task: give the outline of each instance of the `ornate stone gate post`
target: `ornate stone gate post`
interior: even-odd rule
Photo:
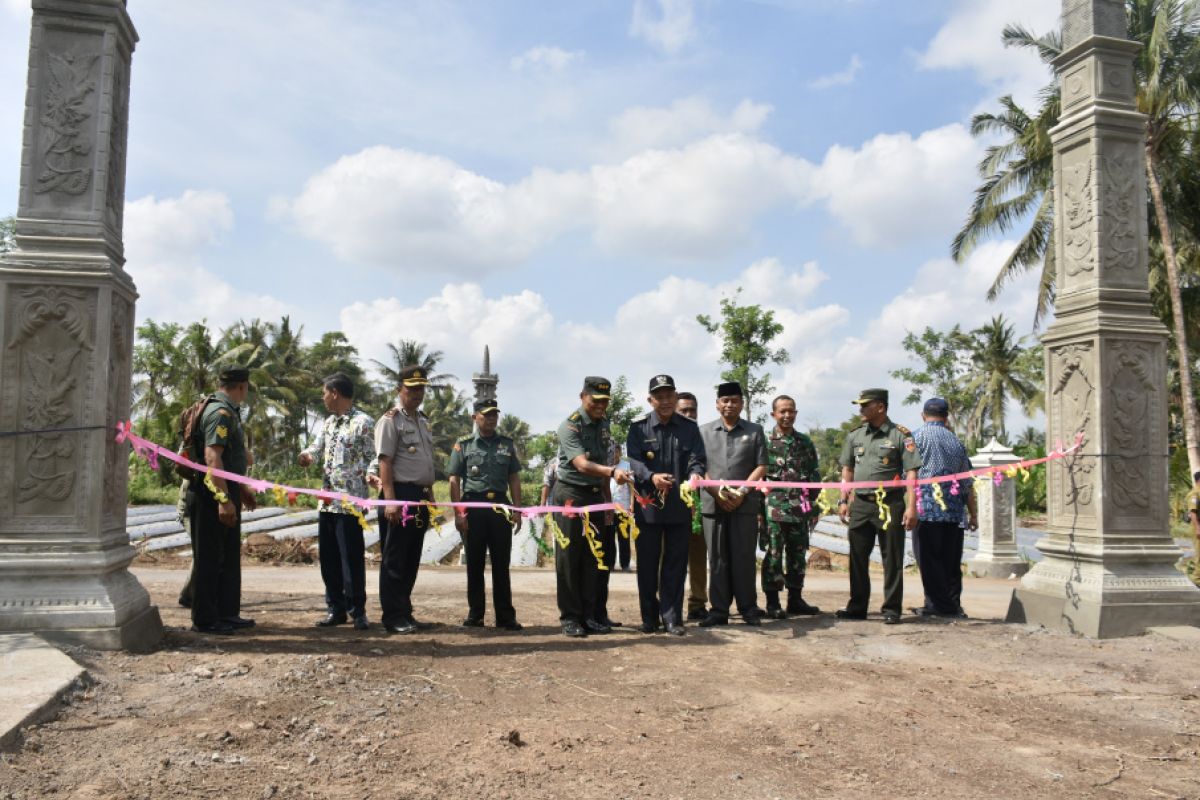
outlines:
[[[976,490],[979,527],[976,557],[966,563],[969,573],[978,577],[1006,578],[1023,575],[1028,571],[1029,566],[1020,555],[1016,540],[1016,489],[1014,481],[1007,480],[997,485],[989,480]],[[1004,465],[1021,461],[1012,450],[993,439],[970,459],[974,468]]]
[[[162,637],[161,621],[145,590],[127,569],[134,554],[125,531],[128,447],[113,442],[113,423],[129,416],[135,287],[123,268],[122,224],[131,54],[138,39],[122,0],[34,0],[15,248],[0,261],[0,430],[17,434],[0,437],[0,630],[32,631],[105,649],[151,647]]]
[[[1057,277],[1056,317],[1045,333],[1048,440],[1071,441],[1079,431],[1086,437],[1081,453],[1048,466],[1048,535],[1036,544],[1045,557],[1024,577],[1011,602],[1007,618],[1100,637],[1137,634],[1154,625],[1200,624],[1200,592],[1173,566],[1181,554],[1169,534],[1167,497],[1166,330],[1152,313],[1149,303],[1143,146],[1145,118],[1135,108],[1132,62],[1140,46],[1128,40],[1123,0],[1063,0],[1063,53],[1055,62],[1061,86],[1062,116],[1053,130]]]

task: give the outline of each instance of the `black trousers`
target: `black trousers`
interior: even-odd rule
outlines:
[[[735,601],[739,613],[743,615],[757,611],[757,568],[756,553],[758,537],[758,514],[739,514],[718,513],[701,517],[709,558],[709,598],[712,614],[728,617],[731,605]]]
[[[320,512],[318,523],[318,536],[320,569],[325,588],[325,600],[328,613],[336,616],[347,615],[353,618],[365,616],[366,591],[365,587],[364,534],[358,519],[350,514],[327,512]]]
[[[396,524],[388,523],[383,506],[379,508],[378,522],[380,530],[382,559],[380,571],[380,592],[381,620],[384,625],[394,625],[412,617],[411,593],[417,579],[425,533],[429,525],[429,510],[427,506],[409,508],[405,520]],[[394,483],[394,495],[397,500],[430,500],[428,488],[413,484]]]
[[[487,555],[491,555],[492,589],[496,624],[499,625],[517,620],[512,603],[510,575],[510,567],[513,530],[507,519],[491,509],[473,508],[467,510],[468,531],[465,539],[467,578],[468,617],[478,620],[484,619],[486,608],[485,566]],[[481,499],[468,493],[462,498],[467,501]],[[494,502],[505,504],[510,503],[506,497]]]
[[[193,624],[199,627],[211,626],[222,620],[239,616],[241,576],[240,565],[241,546],[239,494],[235,500],[238,518],[233,527],[222,524],[219,519],[218,503],[206,489],[198,492],[192,507],[191,529],[193,533],[193,590],[191,616]],[[236,495],[238,487],[231,486],[230,491]]]
[[[639,523],[640,532],[635,543],[639,567],[637,575],[641,616],[643,623],[657,624],[661,620],[664,625],[681,624],[684,588],[688,559],[688,547],[691,534],[689,522],[674,524],[659,524]]]
[[[568,515],[556,513],[554,518],[569,544],[565,547],[555,538],[555,563],[557,583],[557,601],[562,622],[574,621],[582,624],[587,619],[594,618],[597,593],[598,571],[597,563],[584,534],[584,521],[582,515]],[[591,488],[575,487],[560,480],[555,484],[552,505],[565,505],[569,499],[576,507],[604,502],[599,487]]]
[[[619,566],[623,570],[628,570],[632,561],[633,544],[630,539],[615,534],[617,527],[614,523],[613,529],[615,538]]]
[[[961,604],[962,582],[962,559],[964,539],[964,532],[958,523],[921,520],[912,537],[914,554],[918,563],[925,596],[924,604],[925,608],[941,614],[958,614]]]
[[[902,613],[903,595],[903,571],[905,548],[905,533],[902,522],[905,506],[903,494],[895,498],[884,499],[891,513],[890,524],[885,527],[884,520],[879,519],[879,507],[873,499],[868,500],[855,495],[850,505],[850,520],[848,529],[851,597],[845,608],[852,613],[867,613],[871,594],[869,560],[877,539],[879,544],[884,570],[884,596],[881,610],[885,613]]]
[[[612,571],[617,561],[617,524],[600,524],[596,526],[599,533],[598,537],[603,553],[602,559],[608,570],[597,570],[596,581],[596,595],[593,612],[595,620],[603,622],[608,620],[607,602],[609,595],[609,583]]]

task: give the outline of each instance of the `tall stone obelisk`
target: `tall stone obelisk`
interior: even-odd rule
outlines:
[[[114,423],[129,416],[135,287],[123,268],[122,226],[131,56],[137,39],[123,0],[34,0],[15,247],[0,262],[0,430],[17,434],[0,437],[0,631],[30,631],[103,649],[152,647],[163,635],[159,612],[127,567],[135,554],[125,531],[128,447],[114,442]]]
[[[1136,110],[1132,63],[1140,45],[1128,39],[1124,0],[1063,0],[1063,53],[1054,63],[1061,83],[1062,115],[1053,131],[1057,277],[1056,316],[1044,335],[1048,440],[1070,442],[1081,431],[1085,437],[1081,453],[1048,466],[1048,535],[1036,545],[1046,557],[1024,577],[1011,602],[1007,618],[1101,638],[1137,634],[1154,625],[1200,625],[1200,591],[1174,566],[1181,553],[1169,534],[1166,352],[1168,333],[1151,311],[1148,288],[1144,135],[1145,117]]]

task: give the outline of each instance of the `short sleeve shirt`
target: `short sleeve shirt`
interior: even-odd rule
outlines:
[[[592,420],[581,407],[569,416],[558,428],[559,450],[558,481],[572,486],[589,488],[603,486],[608,477],[585,475],[574,467],[572,460],[581,455],[598,464],[605,465],[611,442],[609,421],[605,416],[598,420]]]
[[[420,411],[412,418],[401,408],[398,413],[390,419],[383,417],[377,422],[375,430],[375,444],[376,454],[381,457],[391,457],[393,482],[408,483],[431,487],[435,480],[432,433],[428,421]]]
[[[761,425],[739,418],[732,428],[727,429],[721,419],[706,423],[699,427],[707,461],[707,473],[710,479],[744,480],[759,466],[767,464],[766,436]],[[738,515],[755,515],[760,511],[761,493],[753,490],[734,513]],[[716,514],[719,510],[714,498],[707,491],[702,494],[702,509],[704,514]]]
[[[910,430],[887,419],[878,428],[865,424],[848,433],[840,455],[841,466],[853,468],[853,481],[890,481],[898,477],[903,477],[910,470],[918,470],[923,463]],[[871,490],[858,489],[860,494]]]
[[[246,475],[247,464],[240,410],[223,391],[217,391],[212,402],[207,405],[201,418],[204,446],[222,447],[222,469],[240,475]]]
[[[520,471],[522,467],[513,440],[506,436],[495,434],[489,438],[476,434],[460,438],[453,447],[447,468],[448,473],[463,479],[463,491],[468,492],[491,492],[502,494],[507,493],[509,476]]]

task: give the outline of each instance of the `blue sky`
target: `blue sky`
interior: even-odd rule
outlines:
[[[130,13],[141,36],[133,64],[126,226],[127,268],[139,287],[138,319],[207,320],[217,327],[238,318],[293,316],[311,337],[342,328],[366,357],[382,357],[386,342],[417,337],[446,352],[446,369],[467,379],[489,343],[504,408],[543,430],[572,408],[583,374],[627,375],[638,396],[650,375],[666,371],[704,398],[718,379],[717,345],[693,320],[734,290],[776,311],[792,361],[772,370],[777,388],[798,398],[801,422],[837,425],[860,387],[882,385],[904,393],[886,374],[906,362],[900,344],[906,330],[980,324],[1000,312],[1030,332],[1035,284],[1019,281],[995,304],[983,297],[1008,245],[988,242],[963,266],[948,262],[949,242],[968,208],[984,143],[968,135],[969,117],[1009,91],[1028,104],[1049,75],[1031,54],[1003,49],[998,35],[1008,21],[1042,32],[1058,23],[1055,0],[603,0],[572,2],[446,2],[129,0]],[[29,19],[28,2],[0,0],[0,187],[0,215],[15,212]],[[913,424],[917,411],[895,403],[893,417]]]

